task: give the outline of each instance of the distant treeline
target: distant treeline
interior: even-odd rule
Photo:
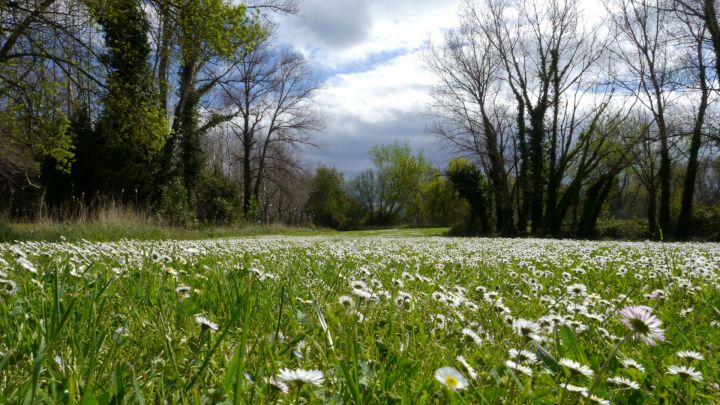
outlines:
[[[314,144],[312,134],[324,126],[315,104],[319,85],[303,56],[276,44],[272,15],[299,12],[293,0],[270,0],[245,3],[226,0],[24,0],[0,3],[0,220],[35,220],[39,215],[66,220],[111,206],[128,206],[164,224],[307,223],[340,228],[413,225],[453,226],[457,233],[518,236],[651,238],[655,239],[720,238],[720,126],[718,110],[720,35],[716,1],[614,0],[605,3],[606,17],[583,15],[576,1],[464,1],[458,27],[424,48],[424,64],[437,78],[429,111],[436,118],[430,131],[456,155],[445,168],[433,168],[423,156],[412,154],[408,145],[399,143],[376,146],[370,153],[375,166],[348,180],[333,168],[308,169],[297,146]]]

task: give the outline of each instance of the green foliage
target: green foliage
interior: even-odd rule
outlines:
[[[437,174],[432,179],[423,185],[422,192],[422,213],[425,224],[433,225],[455,225],[460,223],[465,220],[469,211],[469,205],[460,195],[448,178]]]
[[[226,58],[234,58],[239,50],[253,47],[266,34],[255,17],[248,16],[246,4],[242,3],[236,3],[226,0],[185,0],[179,7],[181,11],[179,20],[183,57],[187,60],[196,60],[200,51]]]
[[[454,159],[449,162],[447,170],[447,175],[450,181],[458,192],[460,196],[468,202],[471,208],[471,227],[474,220],[479,220],[481,224],[480,231],[487,232],[490,230],[489,221],[489,212],[488,189],[487,179],[482,175],[477,167],[473,164],[464,159]]]
[[[242,215],[242,206],[240,190],[230,179],[221,173],[213,172],[206,172],[198,188],[195,200],[195,210],[197,218],[201,223],[216,225],[226,225],[231,224],[238,220]]]
[[[421,155],[414,156],[408,143],[395,142],[387,145],[378,145],[372,148],[370,154],[376,169],[377,191],[379,202],[379,220],[390,224],[394,219],[396,215],[401,214],[406,218],[417,223],[421,221],[422,199],[422,186],[429,179],[432,169],[430,163]]]
[[[161,223],[176,226],[185,225],[192,221],[192,213],[188,204],[188,195],[183,183],[179,177],[175,177],[166,185],[161,187],[160,200],[156,211]]]
[[[343,226],[346,220],[345,213],[346,196],[343,189],[343,176],[336,169],[322,166],[317,169],[310,187],[310,193],[306,207],[316,225],[333,228],[337,228]]]
[[[154,180],[152,162],[163,146],[168,135],[168,124],[164,112],[159,105],[159,98],[152,70],[149,65],[151,50],[148,37],[149,25],[145,12],[135,0],[111,0],[102,8],[95,9],[104,32],[107,54],[104,59],[109,71],[107,82],[107,93],[103,101],[103,110],[95,129],[101,156],[87,157],[98,161],[88,165],[97,167],[101,173],[102,182],[98,185],[101,192],[118,196],[133,194],[130,190],[139,190],[143,200],[149,198],[151,186]]]

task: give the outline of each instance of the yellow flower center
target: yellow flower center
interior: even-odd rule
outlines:
[[[456,378],[452,376],[446,376],[445,379],[445,384],[450,387],[457,387],[459,384],[459,380]]]

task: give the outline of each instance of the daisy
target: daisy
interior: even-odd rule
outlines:
[[[567,383],[566,383],[561,386],[561,387],[570,392],[574,392],[583,394],[587,394],[588,390],[588,388]]]
[[[218,324],[212,322],[203,316],[201,315],[196,315],[195,318],[196,323],[198,323],[203,329],[203,330],[207,328],[212,330],[214,331],[218,331],[219,329]]]
[[[483,342],[482,338],[474,331],[468,328],[463,328],[462,331],[463,335],[473,340],[476,345],[480,346]]]
[[[567,294],[573,297],[581,297],[586,295],[587,291],[587,287],[583,284],[577,283],[578,284],[574,284],[567,287]]]
[[[324,382],[324,376],[322,371],[318,370],[310,370],[300,369],[292,370],[284,368],[280,370],[280,373],[278,379],[286,383],[295,382],[300,384],[307,383],[317,386],[322,386]]]
[[[587,366],[581,364],[577,362],[567,358],[562,358],[558,363],[563,366],[569,369],[572,374],[580,374],[588,378],[592,378],[594,374],[593,370]]]
[[[700,353],[696,351],[689,350],[687,351],[680,351],[676,353],[677,357],[685,359],[686,358],[687,358],[700,361],[704,360],[704,356]]]
[[[0,279],[0,292],[10,295],[14,295],[17,291],[17,285],[14,281],[6,279]]]
[[[459,355],[455,359],[464,366],[467,371],[471,379],[477,379],[478,375],[474,369],[467,361],[463,356]]]
[[[667,374],[680,376],[681,378],[685,379],[689,378],[695,381],[702,381],[702,374],[693,367],[671,365],[667,369]]]
[[[457,370],[451,367],[443,367],[436,370],[435,375],[436,380],[448,387],[455,390],[461,390],[467,388],[469,384],[466,378]]]
[[[614,377],[608,378],[608,382],[621,386],[635,390],[638,390],[640,387],[638,383],[628,378],[620,376],[616,376]]]
[[[348,308],[353,307],[354,303],[353,299],[349,296],[345,295],[343,295],[338,298],[338,303],[342,305],[344,307]]]
[[[582,392],[581,391],[581,395],[586,398],[590,399],[592,401],[602,405],[610,405],[611,403],[610,401],[599,397],[593,394],[590,394],[586,391]]]
[[[652,309],[646,306],[627,306],[620,311],[620,321],[638,338],[649,345],[655,345],[656,341],[665,341],[664,331],[661,327],[663,322],[652,314]]]
[[[626,358],[621,360],[622,365],[626,368],[634,368],[643,373],[645,372],[645,370],[644,366],[635,360],[630,358]]]
[[[525,362],[532,363],[537,363],[537,356],[533,353],[529,351],[525,350],[510,349],[509,352],[510,357],[521,363]]]
[[[524,338],[534,340],[539,340],[538,332],[540,332],[540,328],[538,324],[534,322],[528,320],[522,319],[517,319],[512,322],[512,327],[515,332]]]
[[[288,385],[284,382],[275,377],[266,377],[264,381],[268,385],[286,395],[289,393],[289,389]]]
[[[532,376],[533,374],[532,370],[528,367],[521,364],[515,362],[511,360],[507,360],[505,363],[506,367],[515,371],[518,371],[528,376]]]

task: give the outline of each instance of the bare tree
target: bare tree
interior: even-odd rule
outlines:
[[[613,51],[627,72],[618,72],[615,82],[653,115],[655,132],[654,138],[660,145],[660,158],[658,173],[660,200],[657,224],[651,222],[648,227],[652,234],[670,231],[671,222],[670,213],[672,164],[671,155],[671,144],[668,120],[668,110],[672,95],[676,87],[673,77],[675,69],[669,43],[672,20],[669,12],[665,10],[663,0],[620,0],[613,4],[611,13],[614,24],[618,31],[620,41]],[[650,204],[650,210],[655,204]]]
[[[227,102],[233,110],[230,114],[236,117],[231,123],[235,135],[240,143],[242,151],[239,155],[243,168],[243,208],[246,216],[250,215],[254,202],[257,202],[264,179],[266,168],[271,164],[278,164],[281,159],[270,153],[276,145],[286,147],[296,147],[300,145],[313,145],[312,138],[313,132],[323,129],[322,119],[314,104],[313,99],[319,87],[303,56],[293,52],[274,48],[270,42],[265,41],[249,52],[237,66],[229,83],[223,86]]]

